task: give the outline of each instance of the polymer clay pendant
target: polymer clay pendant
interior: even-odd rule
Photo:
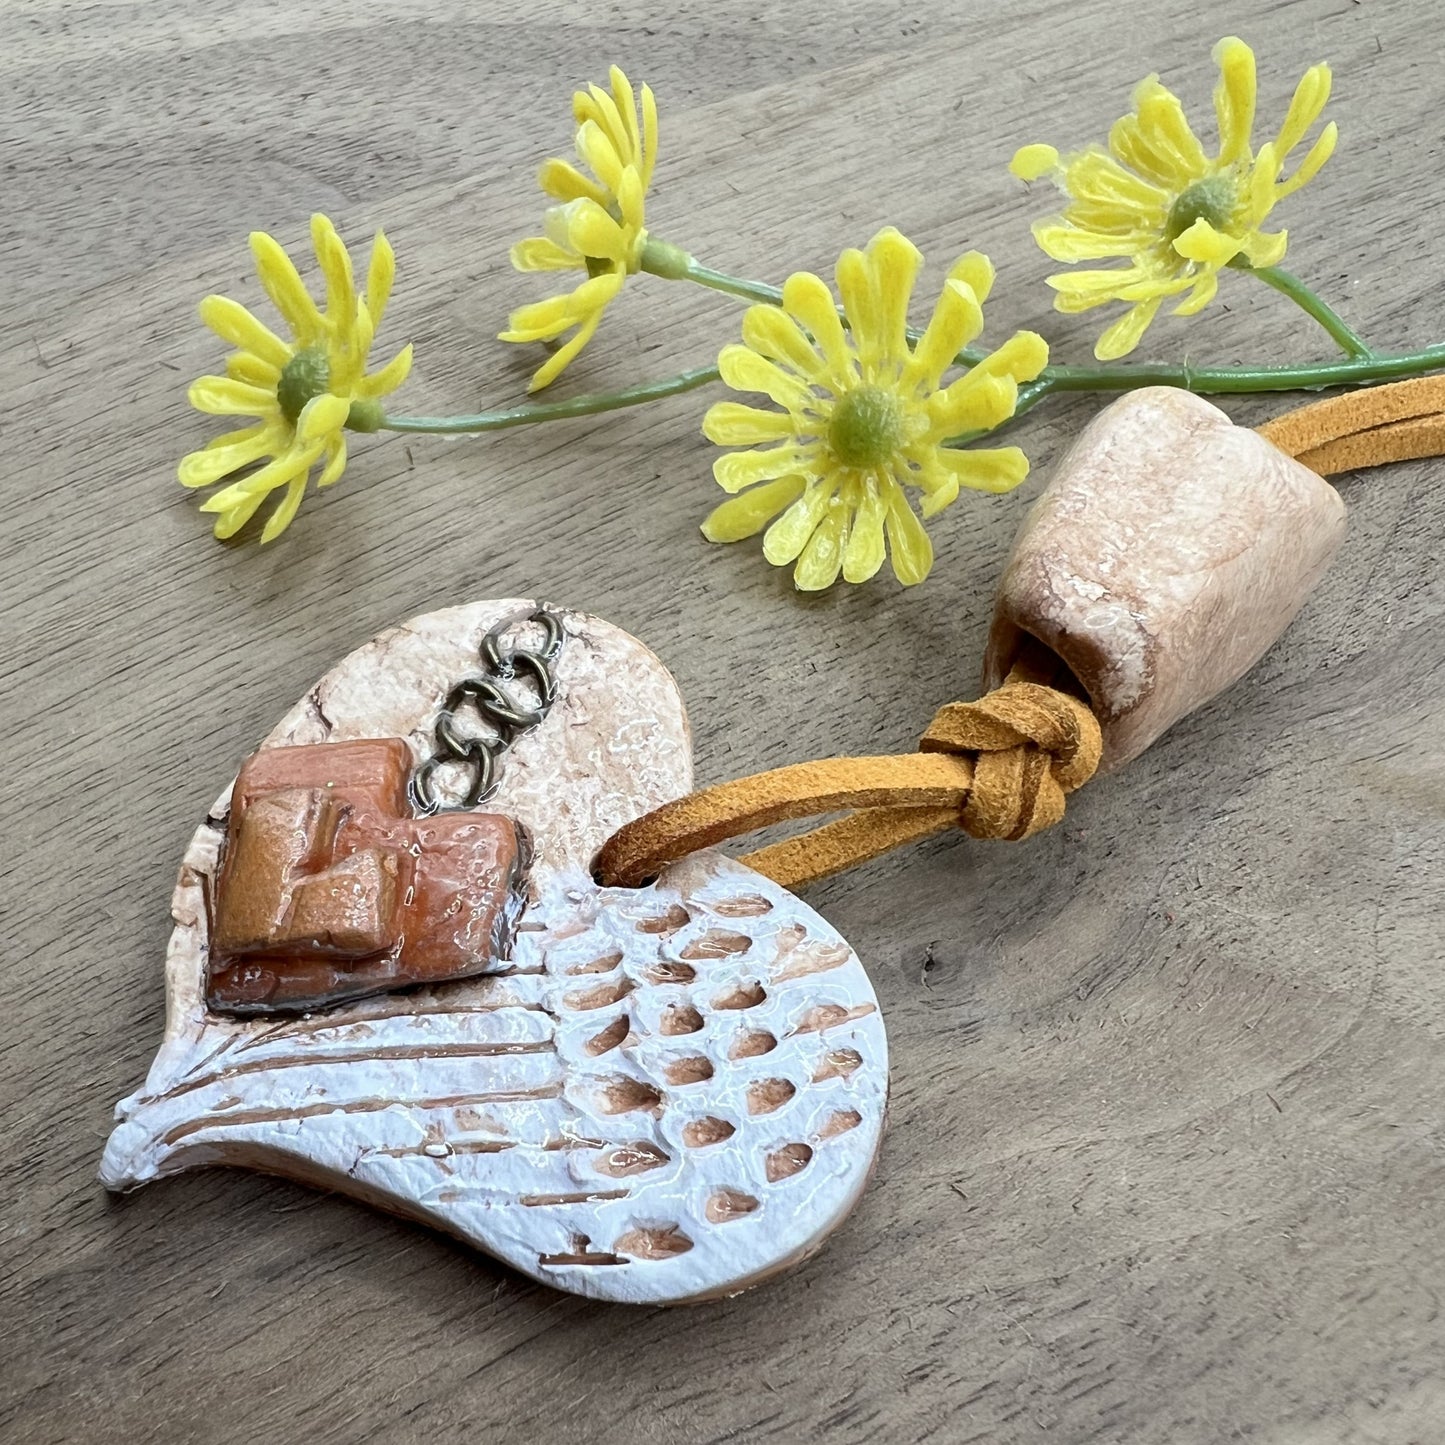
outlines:
[[[106,1187],[122,1191],[188,1169],[222,1163],[264,1170],[343,1192],[448,1231],[546,1284],[606,1300],[665,1303],[732,1293],[812,1253],[861,1195],[881,1138],[888,1077],[884,1029],[867,975],[846,941],[787,890],[715,852],[694,853],[639,889],[601,888],[589,871],[600,846],[622,825],[690,790],[690,737],[681,698],[662,664],[633,638],[599,619],[523,601],[492,601],[428,614],[383,634],[339,664],[282,720],[195,832],[173,896],[165,1039],[142,1090],[121,1103],[100,1171]]]

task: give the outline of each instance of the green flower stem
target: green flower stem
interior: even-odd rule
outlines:
[[[1128,364],[1094,367],[1059,365],[1046,367],[1037,379],[1020,386],[1017,405],[1009,421],[1017,420],[1053,393],[1071,391],[1121,392],[1154,385],[1176,386],[1201,395],[1256,394],[1368,385],[1445,369],[1445,344],[1438,344],[1413,353],[1391,356],[1372,354],[1340,361],[1260,368],[1198,368],[1187,365]],[[950,439],[946,445],[956,446],[977,438],[978,432]]]
[[[1091,367],[1060,365],[1047,367],[1038,379],[1020,391],[1043,384],[1050,390],[1075,391],[1081,390],[1122,391],[1148,385],[1175,385],[1200,394],[1238,394],[1318,389],[1346,385],[1361,385],[1420,374],[1445,368],[1445,344],[1438,344],[1413,353],[1392,356],[1372,355],[1344,360],[1268,367],[1198,368],[1187,365],[1159,365],[1143,364]]]
[[[703,265],[690,256],[689,263],[682,274],[683,278],[708,288],[754,303],[782,305],[782,289],[764,283],[733,276]]]
[[[1197,368],[1186,365],[1129,364],[1094,367],[1060,365],[1047,367],[1039,378],[1020,387],[1017,406],[1010,420],[1017,420],[1053,393],[1082,391],[1121,392],[1153,385],[1176,386],[1203,395],[1268,393],[1366,385],[1445,369],[1445,343],[1395,357],[1376,355],[1340,361],[1265,368]],[[384,417],[380,429],[403,433],[465,434],[490,432],[533,423],[599,414],[642,404],[696,389],[721,379],[714,364],[609,393],[593,393],[562,400],[456,417]],[[949,439],[948,445],[961,445],[985,435],[977,432]]]
[[[1246,268],[1253,275],[1297,304],[1313,319],[1317,321],[1348,356],[1357,359],[1365,359],[1374,356],[1372,348],[1319,296],[1296,277],[1278,267]]]
[[[692,390],[720,379],[718,366],[712,365],[682,372],[660,380],[640,384],[614,392],[586,394],[559,401],[537,403],[507,409],[453,417],[384,417],[380,429],[403,433],[453,434],[491,432],[533,423],[592,415],[639,405]]]

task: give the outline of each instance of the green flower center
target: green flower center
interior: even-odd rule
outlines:
[[[294,427],[307,403],[328,390],[330,378],[329,360],[323,348],[308,348],[296,352],[284,367],[277,388],[277,399],[282,414]]]
[[[830,449],[841,464],[847,467],[862,469],[877,467],[889,459],[898,449],[904,438],[904,421],[900,402],[890,391],[876,385],[862,385],[848,392],[836,402],[828,427],[827,438]]]
[[[1170,243],[1182,235],[1197,221],[1202,219],[1216,229],[1223,229],[1234,209],[1238,198],[1237,186],[1229,175],[1219,174],[1194,182],[1179,195],[1171,207],[1165,227],[1165,237]]]

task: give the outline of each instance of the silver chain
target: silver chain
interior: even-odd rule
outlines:
[[[473,808],[492,795],[500,784],[500,760],[520,736],[538,726],[546,717],[557,697],[555,666],[565,635],[560,617],[541,606],[525,616],[505,618],[483,637],[479,650],[486,676],[463,679],[448,692],[433,724],[434,752],[417,765],[410,782],[410,796],[419,815]],[[433,775],[444,764],[456,764],[468,781],[458,802],[444,805],[436,795]],[[545,638],[540,648],[502,647],[502,634],[530,622],[541,624]],[[494,730],[486,734],[469,734],[458,731],[458,714],[469,705],[482,722]],[[532,681],[539,701],[529,708],[502,684],[515,682],[521,675]]]

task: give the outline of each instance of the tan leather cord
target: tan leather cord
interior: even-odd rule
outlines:
[[[743,861],[788,887],[796,887],[855,865],[905,842],[958,825],[977,837],[1018,839],[1056,823],[1063,815],[1065,795],[1093,775],[1103,747],[1097,722],[1087,705],[1063,691],[1012,676],[977,703],[947,705],[937,713],[916,754],[832,759],[798,764],[730,782],[680,798],[623,827],[606,842],[593,867],[598,880],[610,886],[640,886],[670,862],[694,851],[777,822],[850,810],[851,816],[747,856]]]
[[[839,812],[849,815],[745,856],[742,861],[791,889],[877,857],[893,848],[956,826],[979,838],[1019,840],[1061,821],[1067,795],[1089,779],[1098,765],[1102,748],[1099,725],[1088,704],[1058,686],[1037,658],[1024,658],[1002,685],[974,703],[950,703],[938,711],[914,754],[806,762],[711,787],[664,806],[618,830],[599,852],[593,871],[606,886],[638,887],[690,852],[778,822]],[[1445,452],[1445,374],[1339,394],[1285,414],[1257,429],[1271,442],[1323,476]]]
[[[1291,411],[1257,428],[1258,432],[1284,451],[1324,476],[1445,453],[1445,373],[1342,393]]]

